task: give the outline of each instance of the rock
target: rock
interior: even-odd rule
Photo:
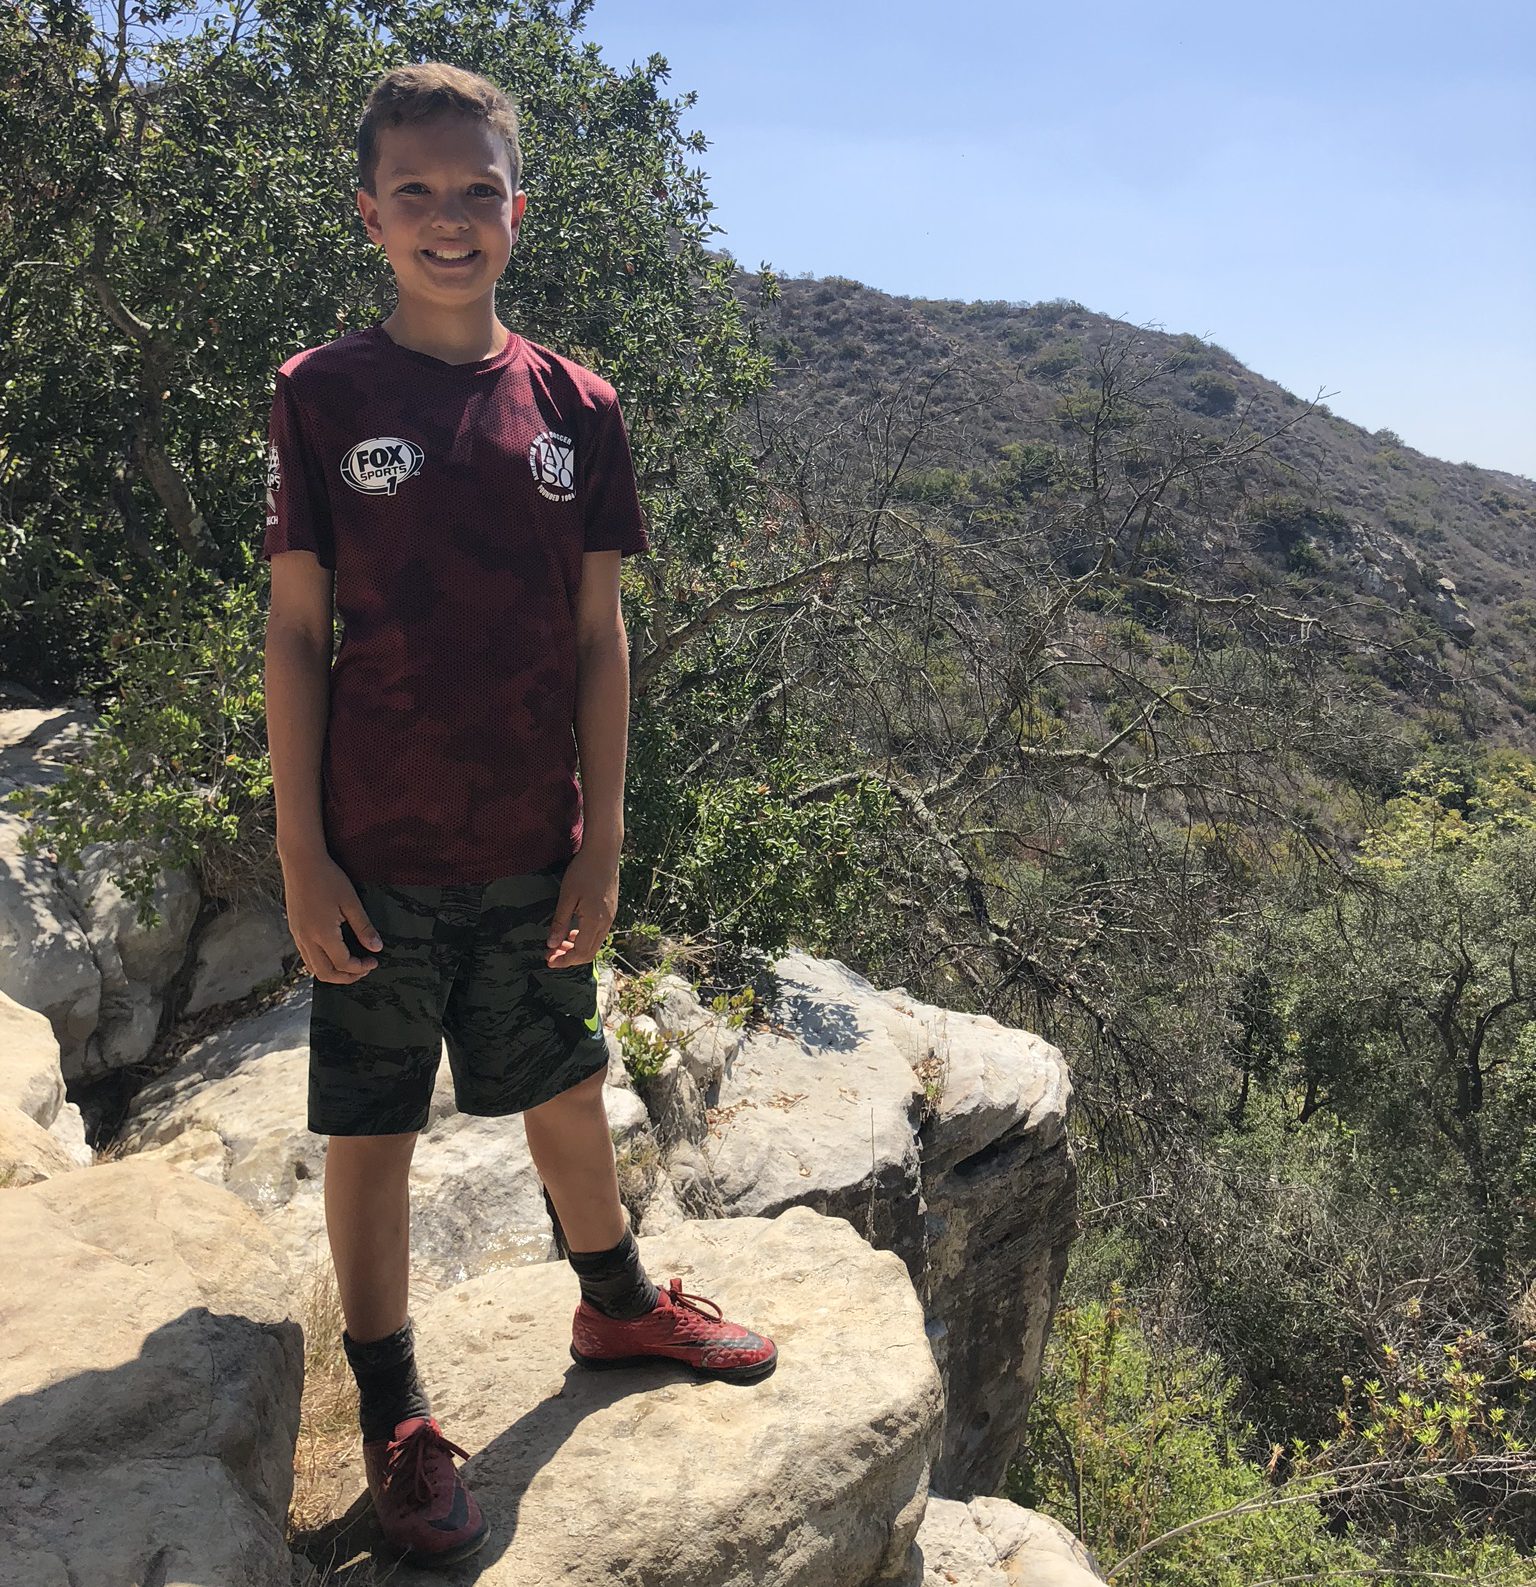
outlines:
[[[160,870],[152,900],[159,917],[157,924],[141,928],[136,904],[131,904],[110,872],[121,865],[125,856],[143,854],[141,849],[128,845],[91,844],[82,850],[79,869],[59,868],[60,882],[73,900],[80,923],[90,941],[109,984],[117,979],[106,974],[109,962],[120,971],[122,984],[137,983],[143,987],[143,996],[162,993],[185,961],[191,932],[200,910],[200,893],[196,880],[186,870]]]
[[[693,1077],[680,1054],[674,1052],[665,1059],[659,1071],[645,1083],[644,1098],[659,1143],[664,1151],[669,1151],[679,1142],[686,1141],[697,1147],[703,1145],[708,1135],[708,1122],[704,1103]]]
[[[51,1138],[61,1147],[76,1166],[90,1166],[94,1160],[94,1153],[88,1143],[83,1115],[79,1107],[71,1103],[64,1103],[47,1131]]]
[[[0,1190],[30,1185],[69,1172],[79,1166],[64,1144],[56,1140],[31,1117],[12,1105],[0,1103]]]
[[[99,1042],[100,1064],[104,1070],[118,1069],[139,1063],[150,1053],[158,1033],[163,1001],[144,983],[128,983],[121,993],[103,996]]]
[[[1457,593],[1454,581],[1444,576],[1431,581],[1428,571],[1405,539],[1389,530],[1352,523],[1343,528],[1339,538],[1340,550],[1357,586],[1399,608],[1415,605],[1461,643],[1471,640],[1477,627]]]
[[[26,698],[29,692],[8,684],[0,698],[0,784],[0,805],[6,794],[16,789],[43,787],[57,782],[69,762],[77,758],[100,719],[88,700],[80,699],[58,707],[44,707],[34,695],[21,707],[13,707],[7,702]]]
[[[119,1138],[125,1150],[169,1161],[228,1189],[259,1210],[295,1271],[327,1259],[322,1192],[326,1138],[309,1133],[306,1118],[311,982],[305,982],[286,998],[260,1013],[238,1020],[190,1048],[173,1070],[138,1094]],[[423,1293],[502,1266],[547,1261],[553,1255],[552,1228],[519,1118],[487,1119],[459,1115],[454,1106],[449,1065],[443,1052],[427,1126],[416,1148],[411,1177],[414,1293]],[[610,1038],[610,1071],[603,1098],[618,1146],[651,1133],[645,1107],[631,1087],[615,1043]]]
[[[25,1583],[289,1583],[292,1566],[284,1538],[302,1381],[302,1342],[298,1325],[288,1320],[288,1278],[256,1215],[229,1194],[152,1163],[120,1161],[5,1194],[0,1256],[9,1279],[0,1301],[0,1456],[6,1476],[0,1488],[0,1558]]]
[[[196,965],[183,1014],[189,1015],[246,997],[257,985],[283,975],[286,960],[297,953],[283,913],[275,908],[257,906],[225,910],[210,923],[198,940]]]
[[[922,1034],[922,1050],[933,1055],[936,1097],[920,1131],[923,1171],[925,1247],[921,1293],[928,1311],[931,1341],[946,1384],[947,1402],[944,1453],[934,1472],[934,1490],[956,1497],[997,1492],[1005,1480],[1008,1463],[1021,1443],[1077,1221],[1077,1179],[1065,1132],[1071,1085],[1061,1052],[1035,1034],[1003,1026],[994,1020],[892,998]]]
[[[921,1280],[924,1236],[919,1208],[919,1159],[916,1135],[922,1091],[910,1061],[889,1035],[884,1018],[871,1010],[880,994],[844,965],[794,951],[774,965],[781,991],[771,1019],[794,1038],[751,1029],[720,1083],[707,1155],[728,1215],[772,1217],[791,1205],[807,1205],[830,1216],[847,1218],[873,1244],[901,1255],[915,1283]]]
[[[53,866],[42,856],[26,856],[20,846],[25,827],[18,817],[0,810],[0,990],[17,1003],[47,1016],[59,1046],[61,1067],[66,1081],[85,1074],[96,1061],[89,1044],[97,1029],[101,998],[101,975],[86,938],[72,912],[68,898],[58,886]]]
[[[1054,1519],[994,1497],[978,1497],[967,1503],[930,1495],[916,1541],[923,1563],[922,1587],[1090,1587],[1101,1581],[1090,1552]]]
[[[293,1561],[280,1532],[216,1458],[193,1456],[155,1459],[125,1458],[112,1468],[80,1475],[8,1476],[0,1479],[0,1582],[12,1587],[136,1587],[153,1582],[156,1587],[294,1587]]]
[[[717,1085],[726,1066],[738,1054],[743,1038],[742,1032],[727,1025],[711,1010],[704,1008],[690,983],[678,975],[669,973],[658,978],[653,1009],[654,1024],[677,1049],[700,1094],[707,1094]]]
[[[60,1064],[58,1043],[47,1017],[0,992],[0,1102],[15,1106],[46,1131],[53,1124],[64,1102],[65,1090]]]
[[[795,1207],[774,1218],[695,1222],[639,1240],[644,1265],[660,1284],[678,1275],[685,1291],[715,1300],[728,1316],[773,1337],[781,1355],[774,1374],[751,1385],[698,1381],[681,1365],[658,1360],[617,1372],[589,1372],[568,1354],[578,1283],[564,1264],[521,1267],[471,1280],[433,1298],[416,1316],[417,1356],[445,1433],[470,1451],[465,1478],[485,1508],[491,1536],[472,1567],[478,1587],[531,1587],[644,1580],[648,1587],[871,1587],[913,1580],[914,1549],[942,1407],[939,1379],[924,1334],[922,1311],[901,1261],[869,1247],[847,1223]],[[438,1579],[404,1567],[390,1577],[398,1586]]]
[[[795,1203],[847,1219],[875,1245],[901,1255],[928,1312],[931,1344],[945,1381],[947,1412],[942,1454],[933,1471],[936,1492],[965,1496],[997,1490],[1020,1443],[1075,1225],[1076,1183],[1064,1128],[1071,1088],[1060,1051],[1029,1032],[915,1001],[901,991],[883,992],[847,966],[794,951],[773,966],[782,987],[767,1030],[752,1030],[721,1082],[705,1154],[729,1215],[770,1216]]]

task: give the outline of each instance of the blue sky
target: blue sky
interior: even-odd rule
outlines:
[[[669,94],[699,93],[683,124],[711,141],[701,157],[723,246],[745,267],[844,275],[895,295],[1027,301],[1069,296],[1098,311],[1209,338],[1264,375],[1309,398],[1323,387],[1335,412],[1370,428],[1389,427],[1422,452],[1536,476],[1536,8],[1520,0],[1339,0],[1264,7],[1190,0],[1139,3],[915,5],[908,0],[775,0],[771,7],[687,0],[597,0],[584,33],[616,67],[660,52],[670,64]]]

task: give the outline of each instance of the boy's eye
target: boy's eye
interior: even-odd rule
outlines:
[[[500,190],[483,183],[472,184],[471,190],[483,196],[494,197],[500,197]],[[403,185],[396,191],[403,194],[413,189],[422,188],[424,184],[414,181]]]

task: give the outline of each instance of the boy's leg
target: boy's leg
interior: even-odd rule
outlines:
[[[659,1294],[646,1274],[618,1192],[615,1155],[602,1092],[605,1070],[522,1114],[530,1152],[557,1215],[557,1227],[586,1301],[606,1314],[622,1318],[640,1315],[655,1309]]]
[[[347,1331],[355,1341],[366,1342],[394,1333],[405,1323],[408,1305],[409,1255],[409,1171],[417,1135],[413,1132],[389,1136],[329,1136],[323,1184],[327,1232]]]
[[[327,1229],[345,1322],[343,1347],[359,1387],[361,1425],[365,1443],[387,1440],[404,1420],[431,1414],[430,1401],[418,1377],[408,1316],[409,1250],[409,1171],[416,1133],[381,1136],[331,1136],[328,1143],[324,1181]]]
[[[566,1245],[577,1252],[609,1249],[622,1238],[627,1225],[618,1191],[615,1153],[603,1098],[605,1070],[522,1114],[531,1155],[541,1178],[555,1203]]]

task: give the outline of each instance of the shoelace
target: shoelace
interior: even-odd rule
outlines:
[[[409,1470],[409,1495],[419,1504],[429,1503],[434,1495],[428,1474],[429,1455],[441,1449],[464,1459],[468,1458],[466,1451],[444,1437],[433,1422],[424,1422],[403,1439],[390,1441],[386,1457],[383,1487],[387,1490],[395,1486],[404,1471]]]
[[[669,1281],[668,1298],[675,1307],[695,1312],[712,1321],[723,1321],[723,1311],[719,1305],[706,1297],[688,1294],[682,1290],[680,1279],[674,1277]],[[700,1330],[698,1324],[693,1324],[687,1331],[692,1334],[707,1335],[708,1330]],[[706,1307],[713,1308],[713,1315],[704,1309]]]

